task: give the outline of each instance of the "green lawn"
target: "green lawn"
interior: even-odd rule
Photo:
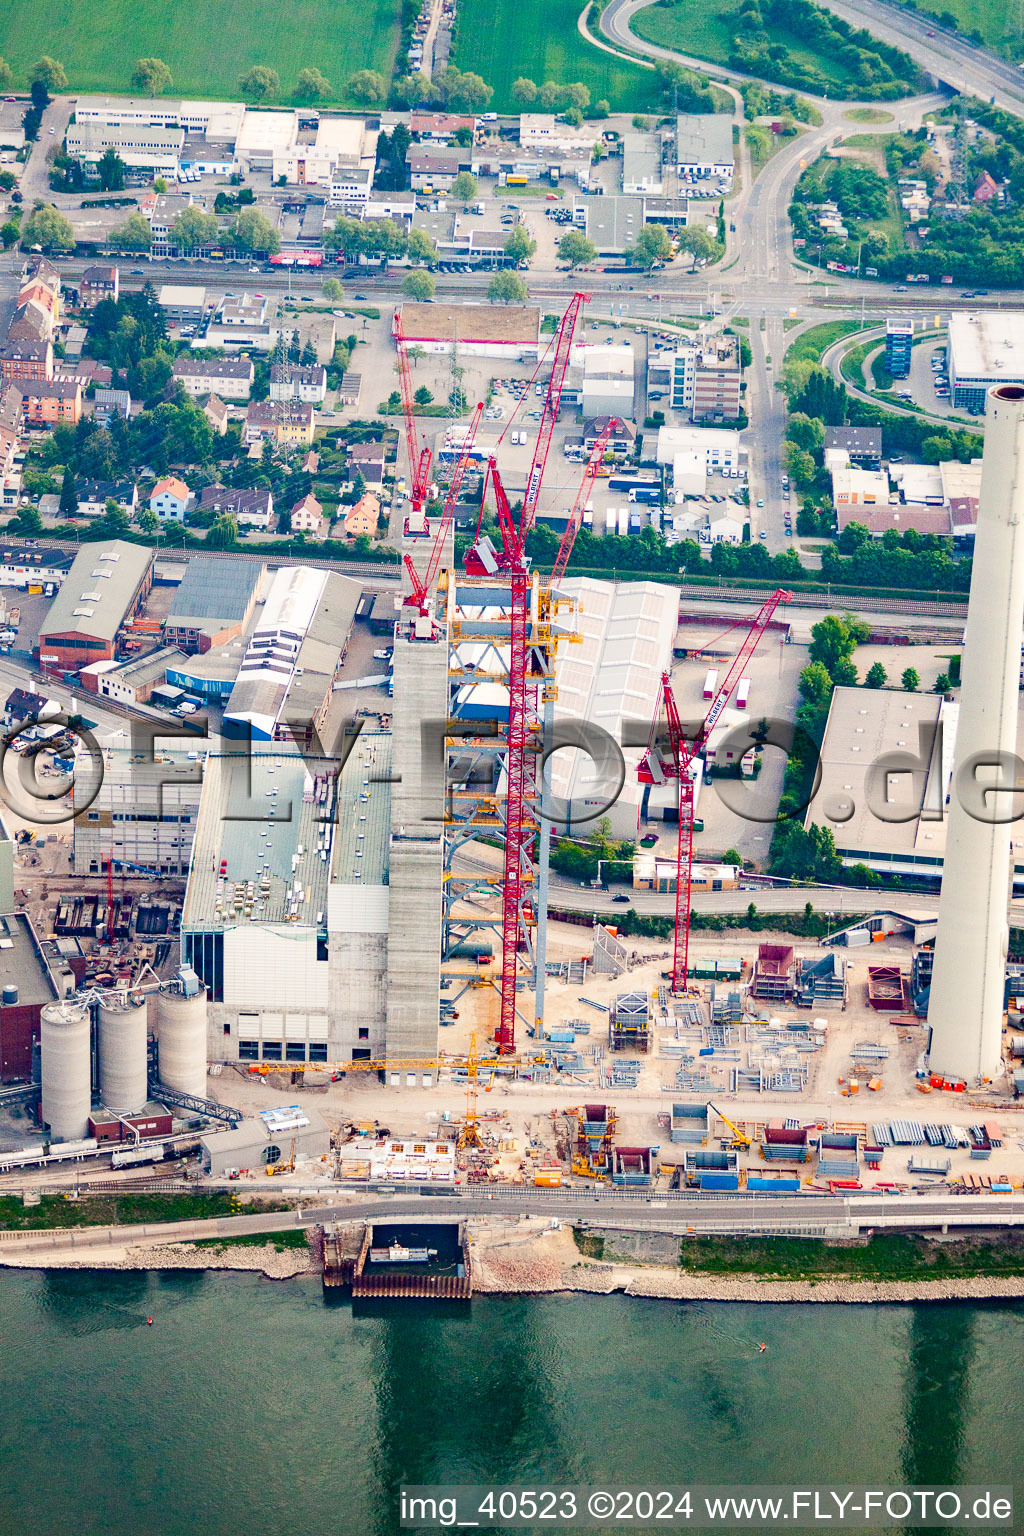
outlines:
[[[548,79],[561,83],[581,82],[589,88],[592,101],[607,99],[613,111],[646,110],[660,104],[656,72],[611,55],[584,40],[576,28],[583,0],[460,0],[455,59],[459,69],[477,71],[495,91],[491,107],[498,111],[517,110],[510,93],[513,81],[523,75],[539,85]]]
[[[786,353],[786,362],[799,362],[804,361],[819,362],[824,352],[837,341],[862,328],[858,321],[836,320],[829,322],[825,322],[810,328],[793,341]]]
[[[727,65],[732,52],[733,33],[730,23],[719,14],[718,7],[701,6],[696,0],[687,0],[686,5],[675,5],[668,9],[652,6],[636,13],[630,26],[637,35],[660,46],[672,48],[696,58]],[[842,92],[850,88],[850,95],[857,94],[851,87],[851,74],[830,54],[818,54],[806,46],[802,38],[772,25],[771,42],[782,44],[796,63],[817,68]]]
[[[893,114],[880,109],[864,107],[847,110],[843,115],[845,119],[859,123],[880,124],[894,121]]]
[[[254,64],[266,64],[278,71],[286,100],[302,67],[318,67],[332,84],[341,100],[343,83],[356,69],[375,68],[390,78],[399,36],[400,0],[292,0],[285,6],[270,0],[198,0],[198,6],[158,0],[55,0],[49,6],[7,5],[0,10],[0,54],[10,62],[19,84],[26,83],[28,69],[43,52],[63,62],[72,90],[127,92],[134,61],[141,56],[160,56],[172,70],[174,95],[237,98],[238,75]]]
[[[923,0],[918,9],[923,13],[938,17],[945,11],[958,18],[961,31],[967,36],[976,30],[993,49],[1017,60],[1024,58],[1024,42],[1008,19],[1012,9],[1005,0]]]

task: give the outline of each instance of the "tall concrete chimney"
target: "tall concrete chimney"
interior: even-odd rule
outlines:
[[[1022,636],[1024,632],[1024,387],[1006,385],[993,388],[988,394],[983,468],[963,662],[958,723],[928,1019],[932,1031],[930,1060],[933,1071],[969,1081],[994,1076],[999,1068],[1012,851],[1013,815],[1021,806],[1022,798],[1004,791],[985,793],[986,785],[1015,783],[1012,762],[1016,747]]]

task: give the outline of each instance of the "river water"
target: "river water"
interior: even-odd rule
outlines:
[[[394,1536],[399,1484],[516,1482],[685,1483],[1010,1483],[1020,1462],[1024,1304],[883,1306],[684,1304],[610,1297],[477,1298],[470,1305],[324,1303],[318,1280],[273,1283],[251,1275],[188,1273],[4,1273],[0,1279],[0,1536]]]

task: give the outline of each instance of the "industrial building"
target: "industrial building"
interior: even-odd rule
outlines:
[[[541,351],[540,325],[541,312],[538,306],[422,303],[403,302],[395,312],[395,322],[400,320],[405,343],[421,347],[427,353],[444,355],[451,352],[454,344],[464,356],[537,362]]]
[[[632,346],[612,344],[586,347],[583,357],[583,377],[581,407],[584,418],[611,416],[623,421],[635,420],[634,399],[635,358]]]
[[[293,1105],[268,1110],[229,1129],[209,1132],[199,1139],[203,1172],[215,1177],[242,1170],[263,1170],[276,1164],[325,1157],[330,1153],[330,1131],[322,1116],[311,1106]]]
[[[8,912],[0,917],[0,1082],[27,1081],[31,1076],[33,1047],[39,1040],[42,1009],[59,998],[67,988],[68,977],[61,981],[46,956],[28,918],[22,913]]]
[[[996,386],[1024,384],[1024,310],[1004,310],[997,312],[951,312],[947,327],[949,375],[953,408],[979,413],[985,410],[988,391]]]
[[[312,740],[324,724],[334,682],[342,664],[361,592],[361,584],[347,577],[302,566],[281,568],[274,576],[260,615],[251,631],[225,713],[225,735],[248,735],[255,741]]]
[[[164,685],[167,666],[181,659],[182,653],[172,647],[162,647],[141,657],[134,656],[123,662],[96,662],[80,670],[79,679],[82,687],[103,697],[111,698],[130,705],[146,704],[154,690]]]
[[[739,431],[732,429],[699,427],[663,426],[658,429],[657,448],[657,463],[675,465],[678,456],[694,455],[707,474],[725,470],[734,471],[740,467],[741,445]]]
[[[682,114],[676,118],[676,167],[679,178],[697,195],[714,196],[721,190],[729,191],[734,173],[734,154],[732,121],[728,114]]]
[[[152,586],[152,551],[118,539],[85,545],[79,552],[41,627],[38,656],[43,670],[76,671],[91,662],[114,659],[117,634],[142,608]]]
[[[262,565],[250,560],[228,560],[199,557],[191,560],[175,593],[164,625],[163,636],[166,643],[189,655],[202,654],[239,636],[245,631],[253,614],[264,570]]]
[[[197,753],[173,752],[160,747],[154,754],[155,762],[138,761],[138,754],[119,748],[105,748],[103,774],[95,795],[86,808],[76,815],[73,824],[73,863],[76,874],[100,874],[109,866],[122,872],[161,875],[184,875],[188,871],[201,796],[204,763]]]
[[[583,644],[562,647],[556,664],[557,721],[584,721],[601,727],[617,744],[623,741],[623,725],[628,722],[634,730],[654,719],[659,709],[661,676],[670,666],[678,622],[678,594],[673,588],[652,582],[611,583],[588,578],[564,580],[560,589],[580,606],[578,625]],[[620,791],[607,781],[608,764],[597,764],[583,753],[557,753],[551,761],[552,796],[570,803],[569,815],[556,818],[556,825],[587,835],[596,816],[608,816],[614,837],[634,837],[642,792],[636,773],[641,748],[624,749],[625,778]]]

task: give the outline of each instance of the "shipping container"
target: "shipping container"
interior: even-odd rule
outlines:
[[[750,679],[747,677],[742,677],[738,683],[735,698],[735,704],[738,709],[745,709],[748,703],[750,690]]]
[[[717,690],[719,675],[717,669],[712,668],[707,672],[703,686],[702,695],[705,700],[713,699]]]

